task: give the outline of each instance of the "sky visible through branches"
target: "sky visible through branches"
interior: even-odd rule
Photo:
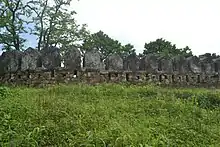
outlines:
[[[156,39],[161,38],[168,40],[177,45],[178,49],[189,45],[195,55],[206,53],[208,52],[220,54],[220,42],[219,44],[220,36],[220,23],[219,18],[220,10],[218,6],[220,5],[219,0],[186,0],[182,1],[170,0],[153,0],[155,1],[147,0],[100,0],[86,1],[88,0],[72,1],[71,8],[77,11],[76,20],[81,24],[85,23],[88,24],[88,29],[93,33],[101,30],[113,38],[125,44],[130,43],[134,45],[137,52],[142,52],[144,48],[144,43],[156,40]],[[36,37],[24,34],[25,38],[29,38],[26,46],[36,47]]]

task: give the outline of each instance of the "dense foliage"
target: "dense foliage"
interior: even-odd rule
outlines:
[[[112,54],[117,53],[121,55],[123,59],[132,54],[136,54],[136,52],[133,45],[129,43],[123,46],[118,40],[113,39],[106,34],[102,30],[92,34],[90,34],[86,24],[79,25],[75,19],[76,12],[70,8],[72,0],[5,0],[1,0],[0,11],[0,45],[3,46],[3,50],[23,50],[27,41],[24,36],[28,34],[30,36],[35,36],[37,39],[37,44],[36,48],[40,51],[44,48],[47,48],[53,46],[58,47],[64,52],[69,49],[73,47],[77,47],[81,50],[82,56],[86,50],[96,49],[103,55],[103,59]],[[140,57],[150,53],[156,53],[164,56],[171,57],[178,55],[182,55],[187,57],[193,55],[191,50],[187,45],[185,48],[179,49],[174,45],[170,42],[161,38],[149,43],[145,43],[144,48],[145,48],[143,53],[139,54]]]
[[[62,49],[67,48],[73,45],[78,46],[79,42],[86,38],[88,32],[85,24],[79,25],[74,18],[76,12],[70,9],[70,5],[72,0],[25,0],[27,1],[21,0],[1,0],[0,10],[1,14],[0,19],[0,44],[3,45],[3,50],[11,50],[15,49],[18,50],[22,50],[26,41],[22,36],[26,34],[32,35],[37,37],[38,42],[37,49],[40,50],[43,48],[47,48],[50,46],[56,46]]]
[[[114,84],[104,84],[96,86],[80,85],[57,86],[43,89],[25,88],[0,88],[0,146],[95,146],[137,146],[141,147],[146,146],[220,146],[220,92],[216,90],[195,89],[178,89],[162,88],[154,86],[131,86],[122,84],[118,85]]]
[[[23,0],[17,0],[13,1],[9,0],[1,0],[0,3],[0,44],[3,45],[3,50],[12,50],[10,49],[22,50],[24,45],[25,40],[22,36],[21,37],[22,33],[26,33],[27,31],[25,28],[25,24],[27,23],[24,18],[23,16],[28,16],[28,15],[27,11],[25,11],[23,2],[21,1]]]
[[[178,49],[175,44],[172,44],[171,42],[164,40],[166,39],[161,38],[154,41],[149,42],[151,43],[145,43],[144,48],[145,48],[143,52],[144,55],[148,54],[153,53],[159,54],[163,56],[170,57],[178,56],[179,55],[187,57],[192,56],[192,52],[190,48],[188,46],[184,47],[186,48]]]
[[[84,52],[87,50],[95,49],[101,52],[102,53],[104,59],[109,55],[116,53],[120,55],[124,58],[132,54],[135,54],[135,50],[133,45],[129,44],[124,45],[124,46],[117,40],[115,40],[111,38],[106,34],[102,31],[99,31],[99,32],[92,34],[88,37],[87,38],[84,42],[82,46],[83,53]]]

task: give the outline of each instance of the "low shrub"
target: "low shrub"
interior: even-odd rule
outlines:
[[[1,88],[0,86],[0,100],[5,98],[11,94],[10,89],[7,87],[2,86]]]
[[[184,90],[186,91],[182,90],[176,90],[175,92],[174,90],[174,95],[176,98],[185,99],[190,99],[196,94],[190,91]]]
[[[145,86],[117,84],[101,84],[93,86],[80,84],[78,85],[62,85],[46,88],[33,88],[17,87],[13,88],[3,87],[0,88],[0,98],[7,98],[0,101],[0,146],[91,146],[183,146],[220,146],[220,108],[216,108],[220,106],[220,92],[201,89],[171,89],[158,87],[149,85]]]
[[[201,93],[197,95],[197,98],[198,106],[202,108],[211,109],[215,108],[220,107],[220,94],[218,93],[214,93],[209,92],[205,93]]]

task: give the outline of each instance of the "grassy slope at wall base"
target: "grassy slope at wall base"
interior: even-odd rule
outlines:
[[[152,85],[145,86],[118,84],[103,84],[92,86],[84,84],[76,84],[74,85],[62,85],[43,88],[28,88],[24,87],[10,88],[2,88],[0,98],[0,146],[77,146],[114,146],[118,147],[125,146],[210,146],[220,146],[220,92],[216,90],[198,89],[200,88],[187,89],[163,88]]]

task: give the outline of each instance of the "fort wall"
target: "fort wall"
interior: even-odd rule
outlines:
[[[155,83],[167,85],[193,85],[216,86],[220,85],[220,59],[212,56],[209,54],[202,55],[198,57],[194,56],[186,58],[181,56],[170,58],[163,57],[153,54],[146,55],[145,57],[140,58],[135,55],[131,55],[124,59],[122,59],[119,55],[113,54],[108,57],[105,61],[101,61],[101,54],[94,50],[86,52],[82,61],[81,59],[81,55],[78,49],[75,48],[71,49],[62,56],[58,48],[52,48],[39,52],[31,48],[29,48],[23,52],[17,51],[12,51],[4,52],[0,57],[0,84],[19,85],[38,86],[51,85],[61,83],[68,83],[79,82],[92,83],[115,82],[125,82],[150,83]],[[64,61],[64,67],[61,67],[61,61]]]

